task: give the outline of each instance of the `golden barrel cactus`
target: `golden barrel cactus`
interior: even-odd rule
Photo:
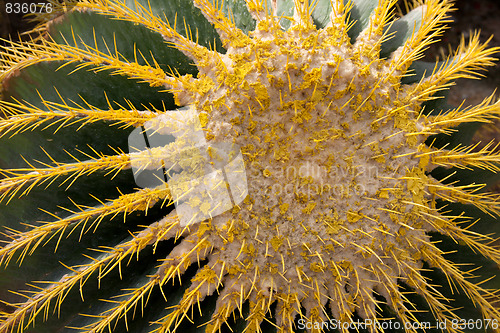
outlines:
[[[435,64],[421,61],[424,51],[440,37],[449,19],[450,0],[413,0],[404,14],[397,11],[395,0],[225,0],[86,0],[51,3],[53,11],[37,14],[39,37],[27,42],[10,42],[1,52],[0,148],[2,245],[0,255],[1,332],[125,332],[179,332],[186,329],[211,333],[229,328],[234,331],[338,331],[343,332],[500,331],[497,274],[500,255],[496,242],[500,205],[497,194],[486,191],[487,185],[496,182],[500,159],[494,141],[480,147],[469,143],[476,126],[498,119],[500,107],[492,95],[476,106],[451,108],[443,97],[457,78],[477,78],[480,70],[492,65],[497,48],[487,48],[474,32],[452,55]]]

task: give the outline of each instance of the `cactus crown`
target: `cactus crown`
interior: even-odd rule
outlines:
[[[220,40],[206,43],[188,23],[170,19],[155,3],[86,0],[73,3],[74,9],[53,3],[61,18],[46,18],[41,30],[48,32],[64,18],[90,12],[139,25],[162,37],[168,48],[178,49],[196,65],[197,73],[177,69],[174,62],[166,64],[133,49],[134,57],[121,54],[116,42],[102,45],[95,30],[92,44],[72,32],[25,43],[14,43],[3,54],[0,76],[4,98],[0,106],[6,116],[0,123],[4,138],[40,128],[86,127],[100,121],[138,129],[164,143],[148,149],[125,152],[119,148],[108,154],[93,148],[81,158],[69,153],[73,161],[61,162],[50,156],[50,163],[1,170],[6,177],[0,184],[4,201],[15,201],[41,184],[49,185],[62,178],[64,186],[75,187],[86,177],[101,170],[113,175],[132,169],[136,176],[144,171],[168,176],[110,199],[91,206],[74,202],[75,208],[23,230],[8,229],[6,236],[11,239],[0,250],[0,261],[6,265],[14,258],[21,261],[44,243],[64,244],[66,235],[78,230],[82,239],[115,216],[148,211],[164,205],[175,205],[175,209],[117,244],[101,244],[100,255],[88,256],[86,262],[68,266],[69,274],[23,295],[29,298],[14,304],[0,322],[0,332],[22,329],[61,305],[68,292],[94,275],[100,281],[144,251],[157,248],[171,238],[176,242],[152,273],[129,289],[80,329],[91,332],[103,332],[137,309],[145,307],[150,294],[189,274],[188,268],[198,265],[180,299],[165,293],[168,311],[154,321],[154,332],[176,331],[209,296],[217,294],[215,308],[203,326],[207,333],[218,332],[233,314],[245,318],[247,330],[258,331],[264,320],[271,320],[279,331],[295,331],[297,319],[316,324],[332,318],[346,323],[356,317],[374,322],[384,316],[383,304],[403,323],[419,322],[421,310],[430,311],[437,321],[458,319],[454,304],[428,276],[429,269],[443,272],[452,288],[465,293],[487,319],[500,319],[500,314],[491,299],[497,292],[475,282],[473,274],[448,258],[432,235],[436,233],[465,245],[496,265],[500,263],[500,251],[490,244],[492,238],[471,229],[477,219],[453,208],[455,204],[469,205],[494,217],[500,210],[496,195],[482,191],[483,184],[450,182],[454,173],[436,173],[437,167],[482,169],[497,173],[499,157],[491,143],[483,148],[439,143],[466,122],[488,122],[498,117],[499,104],[491,96],[476,106],[444,111],[433,101],[458,78],[476,78],[476,71],[492,64],[494,50],[479,42],[478,33],[461,43],[455,55],[423,71],[419,61],[425,49],[442,33],[451,4],[447,1],[414,1],[408,14],[394,21],[394,1],[272,1],[246,0],[244,4],[193,0],[193,4],[213,26]],[[177,108],[137,102],[132,96],[126,106],[106,97],[105,107],[93,105],[87,98],[77,102],[57,91],[60,101],[39,94],[37,102],[30,102],[16,85],[25,71],[49,64],[79,72],[105,73],[147,83],[164,101],[173,96]],[[411,294],[425,300],[423,309]],[[405,327],[405,332],[417,332],[415,326]]]

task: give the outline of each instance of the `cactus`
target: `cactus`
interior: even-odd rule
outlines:
[[[27,42],[11,42],[1,53],[0,149],[2,246],[0,252],[1,332],[50,332],[75,330],[83,332],[177,332],[187,329],[212,333],[228,327],[235,331],[317,331],[357,329],[370,332],[420,332],[419,323],[428,331],[499,331],[500,312],[497,307],[499,250],[495,245],[500,207],[497,194],[486,191],[498,178],[500,157],[493,141],[480,147],[469,142],[478,125],[498,119],[500,105],[492,95],[476,106],[452,108],[446,102],[447,89],[459,78],[478,78],[482,69],[493,64],[496,48],[488,48],[474,32],[453,54],[435,63],[421,62],[425,49],[439,39],[449,21],[450,1],[414,0],[406,14],[397,13],[395,0],[268,0],[174,0],[84,0],[52,3],[53,11],[37,15],[39,37]]]

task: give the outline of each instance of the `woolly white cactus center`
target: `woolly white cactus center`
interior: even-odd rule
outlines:
[[[394,288],[401,277],[414,288],[420,288],[421,277],[414,275],[421,266],[421,253],[428,242],[426,231],[433,229],[421,221],[421,205],[428,205],[424,195],[429,181],[423,171],[427,165],[413,155],[426,136],[417,133],[424,119],[402,90],[392,62],[378,57],[379,40],[369,38],[374,32],[366,31],[354,46],[339,36],[338,26],[317,30],[307,16],[307,7],[297,2],[295,22],[289,30],[283,32],[275,19],[268,17],[260,21],[257,28],[248,37],[242,34],[227,40],[227,54],[213,54],[198,62],[199,75],[185,84],[186,90],[175,95],[180,105],[193,104],[200,113],[208,140],[215,142],[231,139],[242,148],[247,171],[248,195],[243,204],[205,224],[199,231],[216,250],[228,273],[224,285],[267,300],[273,294],[295,296],[306,309],[311,320],[325,319],[322,308],[329,299],[337,300],[330,305],[336,318],[346,320],[355,309],[363,318],[374,318],[377,306],[370,295],[374,292],[384,296],[396,309],[403,300]],[[285,303],[279,302],[283,311],[299,311],[286,308]],[[289,324],[278,317],[278,327]]]

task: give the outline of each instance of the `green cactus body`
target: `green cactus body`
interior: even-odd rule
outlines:
[[[477,329],[499,331],[497,307],[499,250],[494,243],[500,208],[497,194],[485,192],[486,183],[496,182],[500,159],[492,142],[480,150],[466,141],[477,125],[498,118],[499,104],[490,96],[477,106],[452,109],[439,97],[459,78],[476,78],[478,70],[491,65],[496,50],[480,43],[477,34],[462,42],[454,56],[434,65],[419,61],[425,49],[442,34],[451,6],[448,1],[415,1],[406,15],[396,18],[394,1],[284,1],[235,0],[218,3],[209,0],[143,1],[86,0],[63,5],[54,2],[54,13],[39,16],[41,37],[32,42],[14,43],[2,51],[0,143],[2,182],[0,220],[5,226],[0,261],[5,268],[0,274],[0,298],[4,299],[0,332],[76,330],[84,332],[178,332],[184,329],[216,332],[228,326],[237,331],[328,331],[340,323],[363,322],[357,329],[370,332],[419,332],[418,321],[429,331],[445,328],[448,332],[459,332],[464,319],[473,320]],[[347,332],[355,326],[343,324],[338,331]]]

